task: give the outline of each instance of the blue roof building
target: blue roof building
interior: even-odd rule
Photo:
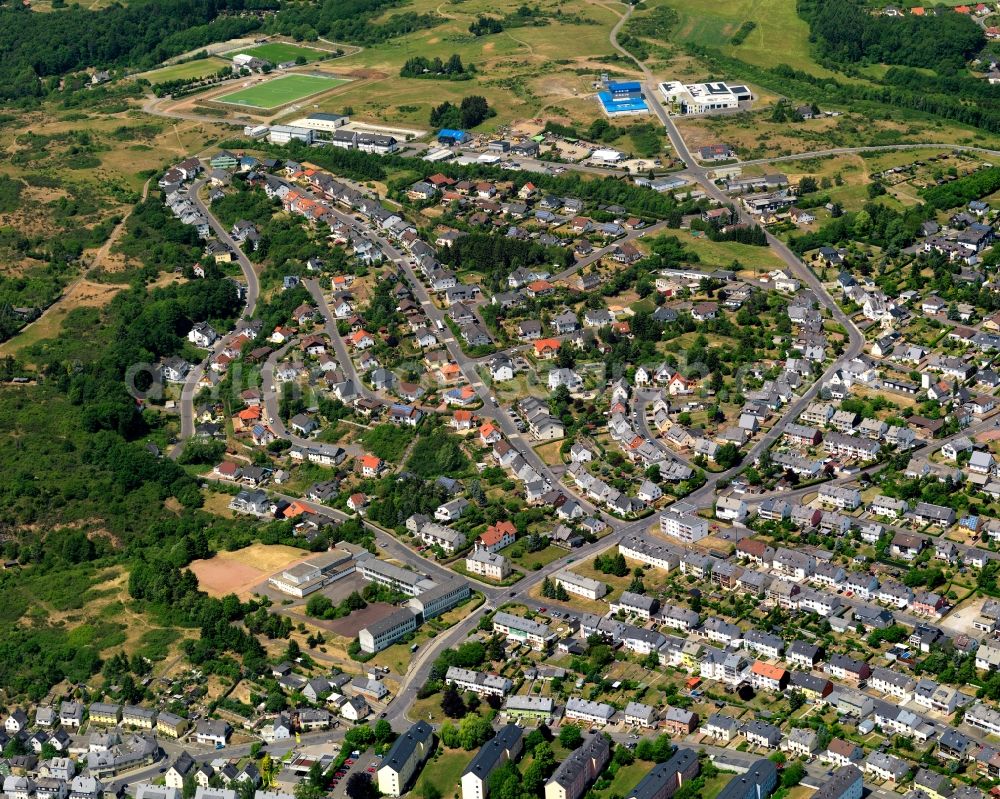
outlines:
[[[437,139],[439,143],[448,145],[463,144],[471,138],[467,132],[455,129],[442,129],[438,134]]]
[[[609,81],[606,88],[615,99],[641,97],[642,95],[642,85],[637,81],[631,81],[623,82]]]
[[[609,116],[646,114],[649,110],[641,91],[634,95],[626,93],[616,95],[609,91],[598,92],[598,98],[605,113]]]

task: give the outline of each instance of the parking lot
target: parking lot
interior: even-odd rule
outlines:
[[[346,798],[346,786],[349,778],[356,773],[363,774],[375,783],[379,759],[374,753],[372,749],[368,749],[360,753],[360,758],[349,757],[345,764],[334,774],[334,782],[331,787],[330,796]]]

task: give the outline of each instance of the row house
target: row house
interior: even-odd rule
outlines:
[[[739,734],[739,724],[734,718],[717,713],[713,713],[706,720],[700,731],[707,736],[716,741],[726,744]]]
[[[803,694],[809,701],[818,702],[826,699],[833,692],[833,683],[827,678],[804,671],[792,671],[790,675],[789,686]]]
[[[880,517],[892,519],[898,519],[905,515],[909,509],[909,505],[907,501],[883,495],[878,495],[873,499],[868,508],[869,512]]]
[[[755,690],[768,690],[774,692],[783,692],[787,686],[789,678],[789,672],[782,667],[757,660],[751,666],[751,683]]]
[[[814,574],[816,562],[814,557],[806,553],[781,547],[776,550],[772,562],[772,569],[778,574],[793,580],[801,581]]]
[[[842,604],[841,600],[837,595],[805,588],[800,593],[798,599],[798,609],[816,614],[825,618],[831,617],[840,611]]]
[[[779,636],[759,630],[754,629],[746,632],[743,636],[743,645],[749,650],[760,656],[774,660],[779,659],[784,651],[784,641]]]
[[[873,689],[897,698],[902,703],[909,702],[912,697],[915,686],[915,682],[912,678],[886,668],[876,667],[872,672],[867,684]]]
[[[882,446],[876,441],[861,438],[857,436],[833,432],[827,434],[823,441],[823,445],[826,452],[840,456],[862,460],[873,460],[877,458]]]
[[[815,667],[821,659],[821,650],[819,646],[800,640],[795,640],[788,647],[785,654],[785,660],[791,664],[809,670]]]
[[[871,670],[867,663],[842,654],[832,654],[829,659],[826,666],[826,672],[837,679],[856,685],[868,680],[871,675]]]
[[[859,507],[861,503],[861,495],[859,490],[836,485],[827,484],[820,488],[818,495],[820,502],[826,505],[842,510],[852,511]]]

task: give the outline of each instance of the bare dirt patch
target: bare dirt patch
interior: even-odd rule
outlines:
[[[983,596],[976,596],[960,605],[939,622],[948,633],[975,635],[975,630],[972,623],[980,614],[987,597]]]
[[[291,546],[254,544],[243,549],[230,552],[221,552],[211,559],[194,561],[189,567],[198,579],[200,588],[212,596],[220,597],[233,592],[242,598],[249,597],[254,587],[275,572],[306,559],[312,555]]]

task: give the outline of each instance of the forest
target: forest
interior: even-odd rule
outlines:
[[[982,29],[967,15],[945,12],[934,15],[893,17],[871,13],[870,7],[850,0],[799,0],[798,12],[809,24],[812,35],[819,43],[822,54],[839,63],[854,65],[865,63],[883,63],[925,68],[946,73],[958,71],[984,46],[985,39]]]
[[[301,40],[321,37],[370,45],[439,24],[441,17],[404,10],[375,25],[371,20],[388,9],[402,5],[401,0],[328,0],[314,4],[281,4],[276,0],[136,0],[125,6],[116,3],[95,12],[75,3],[54,13],[34,13],[28,4],[0,4],[0,99],[10,100],[40,96],[59,87],[58,76],[98,68],[147,69],[168,58],[216,42],[240,37],[265,26],[269,33],[284,34]],[[240,15],[247,10],[278,11],[265,21],[255,15]]]
[[[12,99],[43,94],[41,80],[95,67],[150,67],[171,56],[214,42],[245,34],[261,25],[257,18],[220,16],[225,12],[263,6],[246,0],[149,0],[124,6],[116,4],[92,12],[76,4],[57,13],[40,14],[21,4],[0,6],[0,98]]]
[[[204,596],[185,567],[194,559],[212,556],[211,544],[240,547],[259,536],[262,541],[295,543],[285,523],[275,522],[259,531],[238,519],[223,519],[201,510],[203,498],[197,482],[179,464],[148,449],[144,442],[161,434],[165,417],[127,393],[126,376],[134,364],[151,363],[184,347],[184,334],[194,321],[231,319],[240,308],[231,281],[212,272],[205,279],[149,290],[140,281],[119,293],[105,308],[78,308],[68,313],[60,335],[26,349],[21,356],[36,365],[40,385],[0,388],[0,455],[9,466],[0,487],[0,515],[20,533],[3,541],[3,556],[22,565],[0,573],[6,603],[0,615],[12,629],[0,644],[0,690],[39,699],[62,678],[83,683],[104,667],[101,654],[124,641],[123,626],[110,619],[87,624],[70,633],[47,622],[44,612],[23,626],[15,623],[40,601],[57,610],[84,609],[108,569],[129,571],[129,600],[165,627],[198,627],[200,636],[184,645],[188,658],[208,673],[257,672],[263,665],[263,650],[253,633],[282,638],[288,631],[264,606],[227,597],[217,601]],[[304,288],[281,293],[274,302],[260,305],[260,317],[276,324],[286,321],[291,310],[306,297]],[[133,232],[163,237],[151,208],[140,208]],[[127,674],[118,698],[138,700],[144,690]],[[347,523],[330,535],[353,535]],[[143,262],[154,275],[156,253]],[[242,619],[246,631],[231,623]]]
[[[446,101],[430,111],[429,122],[432,127],[439,128],[449,128],[468,129],[476,127],[487,119],[496,115],[496,111],[489,106],[485,98],[479,95],[472,95],[464,98],[459,105]]]
[[[360,44],[375,44],[404,34],[436,25],[442,19],[435,14],[420,14],[409,11],[391,15],[383,23],[373,24],[372,20],[390,9],[402,6],[402,0],[323,0],[322,2],[286,4],[268,25],[268,30],[300,39],[315,39],[319,35],[335,41],[348,41]]]
[[[793,237],[790,243],[793,250],[800,253],[825,245],[833,245],[853,240],[863,241],[887,250],[889,254],[894,254],[914,241],[924,220],[928,219],[928,213],[923,206],[910,207],[901,212],[880,203],[868,202],[857,213],[848,213],[832,219],[815,232]]]

